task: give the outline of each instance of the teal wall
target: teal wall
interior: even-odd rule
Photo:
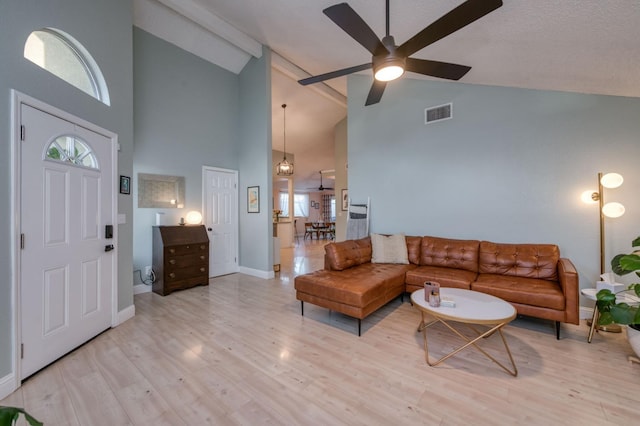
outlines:
[[[118,155],[119,173],[130,176],[132,169],[133,104],[132,77],[132,8],[130,0],[48,0],[1,0],[0,5],[0,106],[0,199],[0,218],[0,271],[4,271],[0,279],[0,380],[11,373],[11,360],[14,349],[11,344],[12,322],[12,300],[11,283],[12,277],[10,213],[13,207],[7,200],[11,200],[10,116],[11,112],[10,89],[14,89],[52,105],[118,134],[121,149]],[[31,32],[46,27],[52,27],[65,31],[81,43],[91,54],[101,69],[109,88],[111,105],[107,106],[45,71],[23,58],[24,43]],[[127,223],[119,226],[118,261],[119,265],[118,288],[119,297],[118,306],[119,311],[133,304],[133,296],[131,272],[132,246],[132,205],[130,196],[119,195],[119,212],[126,215]]]
[[[155,223],[156,212],[163,212],[165,224],[175,224],[191,210],[202,211],[202,165],[238,170],[240,112],[239,107],[239,96],[240,82],[238,76],[189,53],[142,30],[134,28],[133,36],[134,46],[134,174],[132,182],[134,206],[134,270],[143,269],[145,265],[151,265],[152,227]],[[138,208],[138,173],[164,174],[185,177],[186,199],[184,208],[176,209]],[[140,283],[140,276],[134,273],[134,284]]]
[[[271,59],[270,50],[263,48],[263,55],[260,59],[252,58],[240,74],[240,109],[242,118],[238,141],[240,173],[239,178],[240,252],[240,266],[259,275],[273,274],[272,225],[272,195],[271,88]],[[260,213],[247,213],[247,190],[248,186],[260,186]]]
[[[637,190],[640,184],[640,169],[636,166],[640,155],[640,99],[403,79],[390,83],[380,103],[369,107],[363,105],[372,80],[363,76],[351,76],[348,81],[349,194],[356,202],[371,197],[371,230],[382,233],[404,232],[409,235],[429,235],[457,238],[483,239],[498,242],[558,243],[562,255],[570,258],[578,268],[582,287],[592,287],[599,274],[599,248],[598,207],[581,203],[580,196],[583,191],[597,188],[597,173],[617,171],[625,177],[625,183],[618,189],[605,191],[605,201],[621,201],[628,209],[622,218],[606,220],[607,259],[620,252],[629,251],[632,239],[640,234],[640,201]],[[453,119],[424,125],[424,109],[453,101]]]

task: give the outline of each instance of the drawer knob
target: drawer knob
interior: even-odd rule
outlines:
[[[174,259],[170,259],[169,262],[171,265],[175,265],[176,264],[176,260]]]
[[[201,272],[205,272],[206,269],[203,267],[201,267],[200,270]]]
[[[203,255],[201,255],[200,258],[201,260],[205,260],[205,256]]]
[[[202,250],[203,250],[207,247],[205,245],[201,245],[200,248]]]
[[[169,277],[171,278],[175,278],[175,273],[169,273]]]
[[[171,248],[170,250],[169,248],[169,253],[174,254],[175,253],[175,249]]]

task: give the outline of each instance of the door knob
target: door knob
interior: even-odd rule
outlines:
[[[105,252],[108,252],[114,250],[114,245],[112,244],[108,244],[110,245],[105,245]]]
[[[210,227],[207,228],[208,231],[212,231],[212,228]]]

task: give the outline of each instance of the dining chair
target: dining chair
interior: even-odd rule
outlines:
[[[312,240],[313,238],[313,234],[315,233],[317,238],[318,238],[318,234],[317,229],[315,229],[312,222],[305,222],[305,231],[304,238],[305,240],[308,234]]]

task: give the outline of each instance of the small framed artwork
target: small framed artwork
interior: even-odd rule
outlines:
[[[130,194],[130,177],[121,175],[120,178],[120,193],[123,194]]]
[[[260,207],[259,202],[260,204],[259,196],[260,198],[259,190],[259,186],[252,186],[247,188],[247,213],[260,213]]]
[[[343,211],[347,211],[348,209],[348,189],[342,189],[341,195],[342,197],[342,209]]]
[[[320,203],[316,201],[314,205],[315,210],[316,209],[319,209],[320,205]]]

